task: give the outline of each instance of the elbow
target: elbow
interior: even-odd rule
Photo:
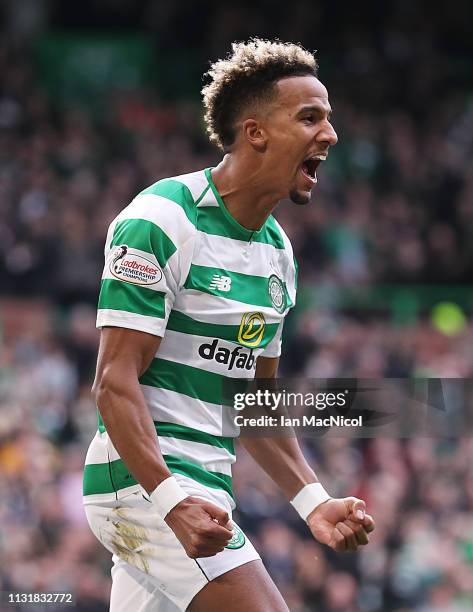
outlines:
[[[138,385],[138,380],[134,381],[124,373],[113,368],[106,368],[103,372],[97,374],[91,390],[92,397],[95,401],[98,408],[101,413],[111,411],[113,407],[117,408],[123,401],[131,400],[131,395],[134,389],[135,385]]]
[[[95,378],[91,389],[91,393],[92,397],[98,405],[99,398],[100,398],[104,391],[105,386],[104,384],[103,377],[97,374]]]
[[[97,375],[94,381],[91,391],[92,396],[95,402],[101,413],[106,410],[107,405],[109,405],[111,396],[114,392],[114,384],[110,377],[103,374],[101,376]]]

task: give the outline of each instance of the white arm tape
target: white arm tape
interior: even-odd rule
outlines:
[[[189,496],[180,486],[174,477],[171,476],[161,482],[149,496],[160,516],[164,519],[166,516],[176,505]]]
[[[299,514],[305,522],[310,513],[327,500],[331,498],[330,496],[324,488],[321,483],[310,483],[312,484],[305,485],[293,499],[290,503]]]

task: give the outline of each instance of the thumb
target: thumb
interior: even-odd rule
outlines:
[[[347,498],[348,506],[349,510],[354,516],[358,521],[363,521],[365,516],[366,508],[366,504],[363,500],[352,497],[353,498]]]
[[[225,527],[231,530],[231,524],[228,513],[226,511],[211,503],[206,501],[202,501],[202,506],[205,511],[209,514],[211,518],[217,521],[220,525]]]

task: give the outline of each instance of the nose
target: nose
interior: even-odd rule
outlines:
[[[320,131],[317,139],[320,142],[324,142],[328,144],[326,145],[332,146],[338,143],[338,137],[331,123],[327,119],[323,127]]]

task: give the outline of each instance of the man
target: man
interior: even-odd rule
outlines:
[[[338,139],[329,120],[331,110],[326,89],[316,77],[317,65],[312,55],[297,45],[257,40],[233,45],[232,55],[213,64],[203,93],[209,137],[225,154],[218,167],[160,181],[142,192],[113,221],[108,232],[97,325],[102,328],[94,393],[100,413],[99,429],[87,453],[84,479],[85,509],[93,532],[113,554],[111,612],[134,611],[208,610],[282,611],[288,609],[247,537],[230,518],[235,505],[231,483],[231,465],[235,460],[231,408],[222,404],[221,383],[228,378],[276,377],[284,316],[295,303],[296,271],[289,239],[270,214],[279,200],[288,197],[297,204],[307,204],[317,180],[315,170]],[[305,460],[294,438],[255,438],[242,441],[246,449],[282,489],[318,541],[340,551],[351,551],[366,543],[374,525],[361,499],[331,499]]]

